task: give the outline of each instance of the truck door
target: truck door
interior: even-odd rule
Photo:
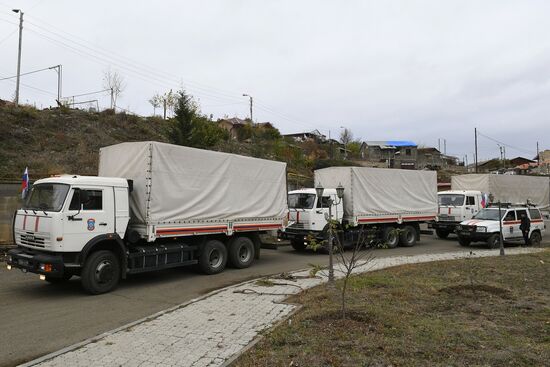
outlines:
[[[473,217],[473,216],[476,212],[476,205],[475,196],[466,196],[465,201],[465,207],[464,218],[462,219],[469,219]]]
[[[71,201],[64,215],[64,239],[63,241],[66,251],[79,251],[93,238],[101,234],[114,233],[114,204],[113,189],[104,187],[80,187],[71,189]],[[87,191],[88,199],[79,210],[80,202],[80,191]]]
[[[328,218],[329,208],[329,200],[330,196],[323,196],[317,200],[316,208],[315,213],[315,219],[312,218],[312,224],[315,223],[315,230],[322,230],[328,222],[326,218]],[[336,216],[336,210],[334,204],[332,207],[332,216],[335,220]]]

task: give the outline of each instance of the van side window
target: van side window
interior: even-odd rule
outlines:
[[[507,212],[505,218],[504,216],[504,221],[512,221],[516,220],[515,213],[515,211],[513,210],[509,210],[511,211]]]
[[[471,196],[467,196],[466,205],[475,205],[475,197]]]
[[[528,216],[527,215],[527,210],[523,209],[522,210],[518,210],[516,211],[517,213],[517,220],[521,220],[522,215]]]
[[[321,204],[322,206],[322,208],[328,208],[329,206],[329,197],[323,197],[325,196],[321,197],[321,200],[318,200],[317,203],[317,208],[321,208]]]
[[[102,210],[102,190],[80,190],[88,193],[89,200],[83,204],[83,210]],[[80,191],[74,191],[73,196],[71,202],[69,206],[69,210],[79,210],[80,202]]]
[[[530,213],[531,220],[542,219],[540,211],[537,209],[529,209],[529,213]]]

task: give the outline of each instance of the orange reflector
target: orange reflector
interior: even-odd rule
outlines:
[[[52,264],[44,264],[44,271],[47,272],[51,272],[53,267],[52,268]]]

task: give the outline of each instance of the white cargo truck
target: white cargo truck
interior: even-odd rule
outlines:
[[[51,282],[58,282],[80,275],[83,287],[92,294],[106,293],[115,288],[120,279],[132,274],[195,264],[205,273],[214,274],[223,271],[228,261],[232,267],[243,268],[250,266],[260,253],[259,233],[284,227],[287,220],[286,164],[272,161],[154,142],[135,142],[118,144],[100,149],[99,177],[65,175],[37,180],[33,186],[23,207],[17,211],[14,221],[15,241],[18,247],[8,252],[7,267],[39,274],[41,278]]]
[[[451,181],[451,191],[443,191],[438,193],[439,208],[436,220],[429,225],[436,230],[437,235],[441,238],[446,238],[451,233],[455,233],[459,224],[464,221],[470,219],[489,204],[498,202],[510,204],[529,204],[537,207],[542,210],[547,210],[550,206],[550,178],[533,176],[517,175],[471,174],[452,176]]]
[[[332,219],[340,222],[344,246],[352,245],[366,228],[375,229],[378,237],[389,247],[404,246],[413,246],[420,238],[420,224],[434,219],[437,213],[437,183],[436,172],[358,167],[332,167],[315,171],[315,185],[321,185],[324,189],[323,196],[318,199],[315,189],[303,189],[289,192],[289,224],[284,234],[291,242],[292,246],[297,250],[305,249],[311,236],[322,241],[327,239],[329,203],[332,198]],[[340,184],[344,189],[343,199],[338,199],[336,189]]]

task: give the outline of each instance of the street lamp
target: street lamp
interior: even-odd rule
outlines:
[[[249,97],[250,109],[250,118],[252,124],[253,122],[253,97],[250,95],[245,93],[244,92],[242,96],[247,97]]]
[[[347,142],[347,137],[346,135],[344,140],[343,138],[344,142],[343,140],[344,146],[344,159],[347,159],[347,145],[346,140]],[[343,126],[339,127],[342,129],[344,129],[344,133],[347,129]]]
[[[329,260],[329,270],[328,281],[333,284],[334,280],[334,276],[333,253],[333,234],[332,211],[332,205],[338,205],[341,203],[344,193],[344,188],[340,182],[336,189],[337,196],[339,200],[335,202],[330,195],[328,201],[328,206],[329,211],[327,221],[329,225],[328,232],[328,238]],[[319,182],[315,188],[318,200],[321,204],[322,209],[322,199],[324,188]]]
[[[16,84],[15,101],[15,106],[18,106],[19,102],[20,77],[21,56],[22,42],[23,17],[24,13],[19,9],[12,9],[13,12],[20,15],[19,24],[19,35],[18,52],[17,73]]]

